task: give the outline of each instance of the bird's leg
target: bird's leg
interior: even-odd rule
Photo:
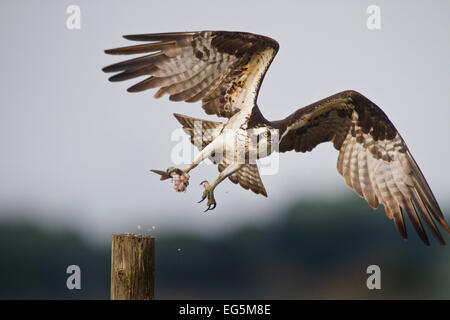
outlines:
[[[222,136],[219,136],[205,147],[205,148],[200,151],[193,161],[187,168],[183,169],[184,172],[187,173],[189,172],[197,166],[201,162],[214,154],[222,154],[222,144],[223,140]]]
[[[177,192],[186,191],[187,186],[190,185],[188,181],[190,177],[188,173],[200,163],[200,162],[209,157],[214,153],[217,146],[219,147],[220,139],[216,139],[208,145],[198,154],[194,160],[189,166],[184,169],[181,169],[173,167],[169,167],[166,171],[158,170],[150,170],[153,172],[161,176],[160,180],[166,180],[172,178],[174,188]]]
[[[199,185],[203,185],[205,189],[202,195],[202,199],[199,202],[199,203],[203,201],[208,197],[207,208],[205,211],[212,210],[217,206],[214,195],[214,190],[218,184],[219,184],[225,179],[241,168],[245,164],[234,163],[230,165],[226,168],[226,169],[222,171],[212,185],[209,184],[208,181],[204,181]]]

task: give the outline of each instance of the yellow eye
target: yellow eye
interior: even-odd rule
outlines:
[[[268,137],[269,135],[268,131],[267,133],[266,131],[263,135],[265,136],[263,137]]]

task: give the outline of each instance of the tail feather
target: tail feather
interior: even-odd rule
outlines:
[[[218,136],[222,127],[223,123],[220,122],[204,120],[183,115],[175,113],[174,114],[175,117],[183,127],[183,129],[191,138],[191,143],[193,144],[201,150],[204,148]]]

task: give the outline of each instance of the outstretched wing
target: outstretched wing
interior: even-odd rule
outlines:
[[[323,142],[331,141],[339,152],[337,167],[338,171],[344,178],[348,186],[367,201],[371,207],[377,208],[380,203],[384,205],[387,216],[392,219],[403,238],[407,239],[407,233],[402,212],[406,212],[423,242],[429,246],[429,241],[418,215],[420,215],[435,237],[441,244],[445,242],[432,217],[450,234],[450,230],[429,186],[405,143],[393,125],[381,109],[359,93],[352,91],[345,91],[300,109],[282,121],[273,122],[275,126],[281,130],[281,135],[279,149],[281,153],[292,150],[299,152],[311,151],[314,147]]]
[[[121,72],[109,78],[110,81],[122,81],[149,74],[148,78],[130,87],[128,92],[138,92],[153,88],[159,88],[155,95],[155,99],[169,93],[169,100],[192,102],[202,101],[202,106],[206,113],[229,118],[246,106],[250,107],[250,113],[257,96],[261,82],[280,45],[271,38],[253,34],[240,32],[214,31],[203,31],[201,32],[191,32],[129,35],[124,37],[129,40],[144,41],[149,43],[107,50],[105,52],[109,54],[118,54],[127,55],[144,53],[148,55],[117,63],[103,68],[104,72]]]
[[[244,189],[248,190],[248,189],[252,190],[255,194],[261,194],[267,198],[267,193],[264,186],[260,176],[258,168],[256,164],[246,164],[232,175],[228,177],[233,183],[241,185]],[[227,168],[230,164],[225,158],[220,164],[219,162],[218,169],[220,173]]]

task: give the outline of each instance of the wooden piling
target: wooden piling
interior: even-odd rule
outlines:
[[[154,283],[155,255],[154,238],[149,236],[129,234],[112,235],[111,258],[111,300],[154,300]]]

